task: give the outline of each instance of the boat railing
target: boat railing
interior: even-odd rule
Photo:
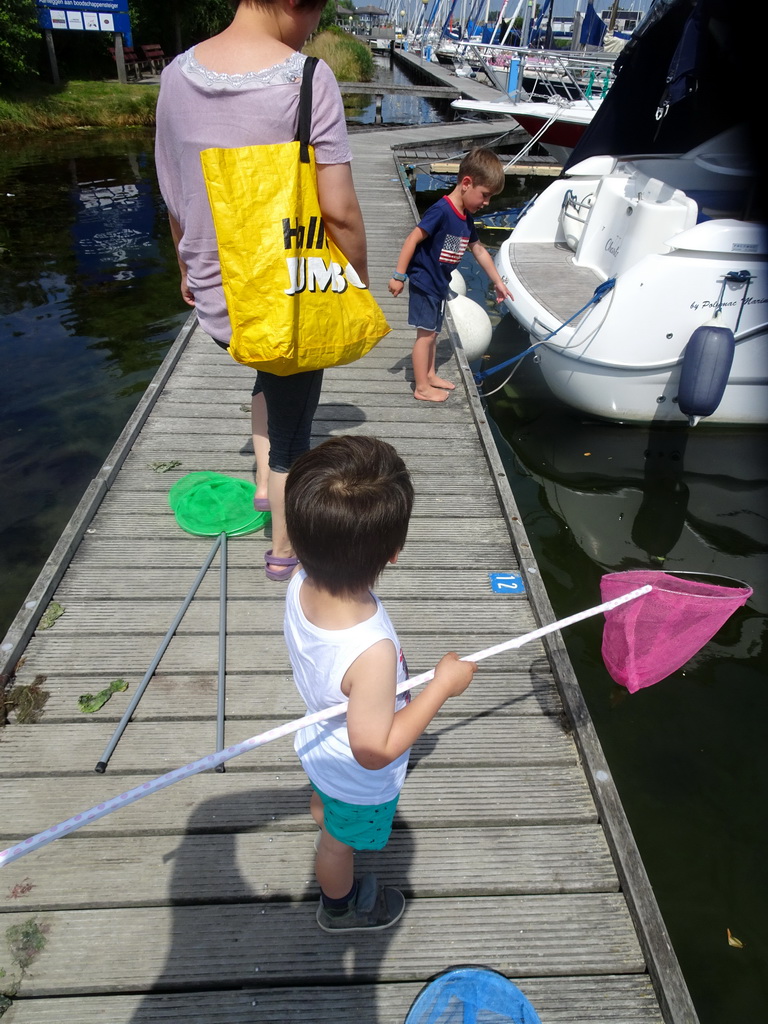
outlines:
[[[547,50],[474,43],[457,45],[456,52],[458,58],[483,71],[493,86],[506,94],[510,94],[510,68],[516,61],[518,74],[512,91],[515,99],[523,98],[523,78],[533,79],[533,87],[526,90],[530,95],[553,99],[560,97],[570,101],[581,100],[590,104],[606,94],[613,80],[613,67],[617,54],[611,53],[580,55],[571,51]]]

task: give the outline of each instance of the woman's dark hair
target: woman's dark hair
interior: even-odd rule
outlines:
[[[322,588],[339,596],[372,587],[388,561],[404,546],[413,502],[413,486],[405,464],[392,446],[376,438],[364,436],[343,436],[330,439],[298,458],[288,474],[285,493],[285,508],[288,533],[296,555],[310,578]]]

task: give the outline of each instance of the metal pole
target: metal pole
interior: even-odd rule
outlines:
[[[108,762],[136,708],[154,672],[176,631],[220,545],[222,534],[215,541],[205,561],[158,649],[129,706],[117,727],[103,754],[101,759],[96,765],[94,770],[101,775],[105,772]]]
[[[218,673],[217,710],[217,751],[224,749],[225,719],[226,640],[227,618],[227,533],[223,531],[220,535],[220,594],[219,617],[219,650]],[[217,765],[216,770],[222,774],[225,770],[224,763]]]

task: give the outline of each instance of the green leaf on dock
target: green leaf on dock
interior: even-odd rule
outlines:
[[[51,602],[39,621],[38,629],[45,630],[51,627],[60,616],[64,613],[65,609],[62,605],[56,602]]]
[[[99,710],[110,698],[113,693],[127,690],[128,684],[124,679],[116,679],[110,683],[107,687],[95,695],[87,694],[81,695],[78,699],[78,703],[80,710],[84,713],[92,713]]]
[[[166,461],[154,462],[149,464],[151,469],[157,473],[164,473],[176,468],[182,464],[180,460],[170,460]]]

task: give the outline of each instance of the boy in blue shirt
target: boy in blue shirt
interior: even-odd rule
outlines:
[[[494,284],[498,302],[512,296],[500,276],[489,253],[479,240],[474,226],[473,215],[488,204],[491,197],[502,191],[505,180],[503,167],[497,155],[488,148],[475,148],[461,160],[455,188],[427,210],[419,223],[405,240],[397,262],[397,268],[389,283],[389,291],[396,297],[402,292],[405,281],[409,279],[409,325],[416,327],[417,335],[411,355],[415,381],[414,396],[417,400],[444,402],[455,385],[437,375],[435,366],[437,339],[442,324],[451,275],[458,265],[467,247]]]

